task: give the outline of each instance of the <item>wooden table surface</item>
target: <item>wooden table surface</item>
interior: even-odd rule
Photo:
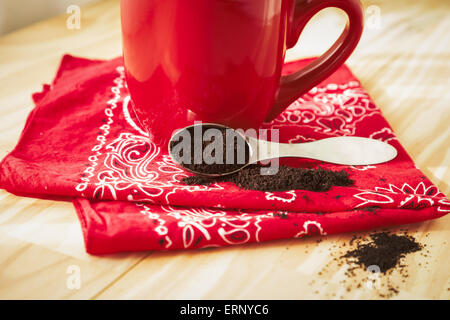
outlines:
[[[330,249],[349,241],[353,234],[345,234],[324,237],[322,242],[316,243],[316,239],[290,240],[209,250],[162,253],[149,252],[120,254],[98,257],[85,254],[80,226],[71,203],[40,200],[15,196],[0,189],[0,298],[101,299],[125,299],[130,298],[153,299],[340,299],[377,299],[381,293],[363,286],[348,292],[341,282],[345,277],[343,268],[332,264],[323,270],[324,266],[331,262]],[[437,0],[407,1],[365,1],[367,23],[361,43],[348,63],[393,127],[402,143],[420,168],[446,195],[450,195],[450,22],[450,2]],[[82,9],[81,30],[66,29],[67,14],[44,21],[0,38],[0,159],[15,146],[27,116],[33,105],[29,94],[40,90],[42,83],[51,81],[63,53],[95,58],[112,58],[121,54],[119,1],[103,1]],[[415,254],[406,257],[410,275],[405,282],[395,273],[389,280],[399,283],[400,293],[393,298],[413,298],[450,299],[450,215],[437,220],[409,226],[412,235],[428,245],[429,257]],[[287,60],[319,54],[336,38],[345,23],[345,16],[337,10],[327,9],[316,16],[303,34],[298,45],[288,53]],[[81,278],[80,288],[71,285],[77,270]],[[361,274],[347,281],[361,281],[366,274]]]

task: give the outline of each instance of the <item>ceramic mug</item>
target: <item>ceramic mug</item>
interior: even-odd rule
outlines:
[[[156,143],[165,145],[174,130],[198,121],[218,123],[231,127],[246,129],[259,127],[263,122],[272,120],[298,98],[330,75],[343,64],[355,48],[361,36],[363,25],[363,11],[359,0],[121,0],[121,13],[124,62],[126,70],[127,83],[135,112],[140,123]],[[287,76],[280,76],[286,50],[294,46],[307,22],[318,12],[326,7],[338,7],[348,14],[348,23],[340,37],[328,51],[301,70]]]

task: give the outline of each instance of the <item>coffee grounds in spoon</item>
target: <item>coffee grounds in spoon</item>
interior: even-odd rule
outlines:
[[[192,176],[183,178],[181,182],[188,185],[209,185],[213,183],[226,182],[231,182],[243,189],[263,191],[285,191],[297,189],[319,192],[324,192],[329,190],[334,186],[350,186],[354,184],[354,181],[350,179],[348,174],[345,170],[338,171],[334,171],[321,168],[313,169],[295,168],[287,166],[280,166],[278,172],[273,175],[261,175],[262,165],[253,164],[235,173],[225,176],[211,178],[202,176]]]
[[[186,169],[200,173],[207,174],[220,174],[233,172],[241,168],[247,164],[250,158],[250,149],[244,138],[234,130],[219,126],[205,124],[189,127],[177,133],[172,139],[169,145],[169,150],[173,158]],[[188,136],[189,141],[185,141],[183,134]]]

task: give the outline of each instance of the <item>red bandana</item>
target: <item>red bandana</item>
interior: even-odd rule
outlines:
[[[347,67],[343,66],[335,74],[294,103],[279,117],[263,127],[280,129],[280,142],[296,143],[343,135],[369,137],[390,143],[400,152],[396,159],[385,164],[366,166],[342,166],[301,159],[286,159],[281,162],[293,166],[322,167],[335,170],[346,169],[356,184],[351,187],[333,187],[329,192],[315,192],[300,190],[281,192],[269,192],[242,190],[230,183],[221,183],[208,186],[188,186],[178,182],[188,174],[172,162],[171,158],[150,140],[134,117],[125,81],[122,60],[97,61],[65,56],[53,83],[33,96],[36,106],[29,116],[18,145],[0,164],[0,186],[12,193],[42,197],[72,197],[82,226],[87,252],[97,254],[125,251],[182,249],[213,247],[286,238],[299,238],[307,235],[346,232],[421,221],[441,217],[450,211],[450,202],[416,167],[399,142],[381,113]],[[302,60],[285,65],[284,73],[289,73],[310,61]]]

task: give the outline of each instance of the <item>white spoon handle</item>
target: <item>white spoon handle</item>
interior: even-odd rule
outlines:
[[[251,163],[278,157],[299,157],[320,160],[326,162],[345,165],[366,165],[382,163],[394,159],[397,155],[397,150],[392,146],[381,141],[368,138],[358,137],[349,137],[336,137],[328,138],[312,142],[292,144],[278,143],[247,137],[252,150],[252,154],[250,160]]]

